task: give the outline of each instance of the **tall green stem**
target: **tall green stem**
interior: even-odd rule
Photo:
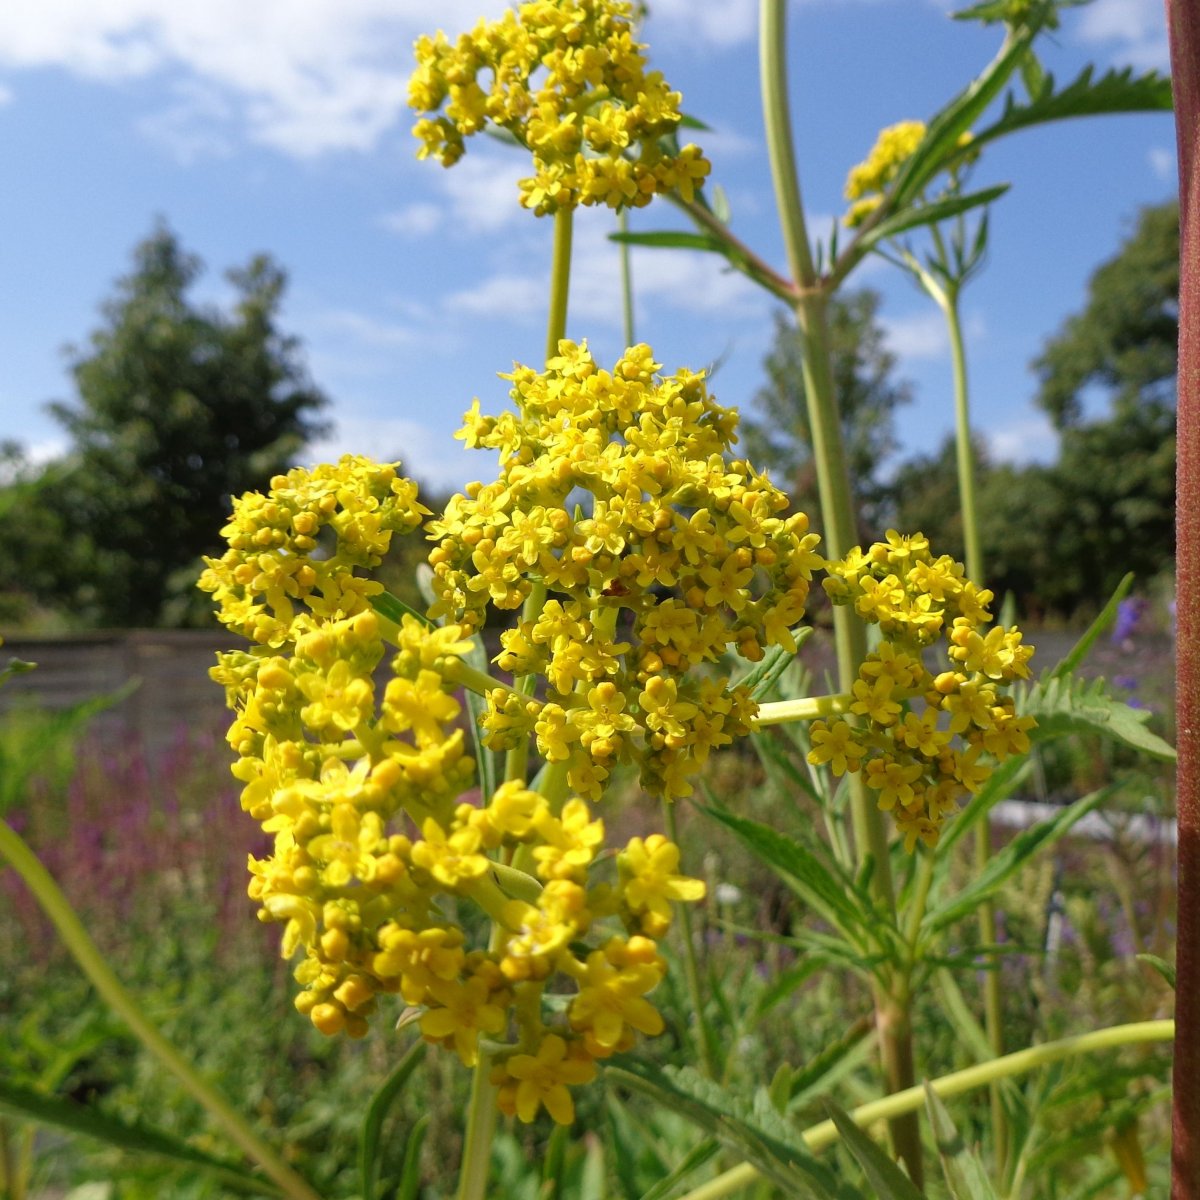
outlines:
[[[682,941],[685,979],[696,1021],[696,1039],[699,1047],[702,1072],[711,1079],[717,1079],[716,1058],[714,1051],[714,1037],[705,1015],[704,995],[701,983],[691,915],[687,904],[677,906]],[[665,827],[668,839],[678,845],[678,828],[675,804],[672,800],[664,800],[662,806]]]
[[[967,576],[981,586],[986,583],[978,520],[975,460],[971,434],[968,381],[959,302],[960,292],[957,286],[946,287],[942,307],[946,318],[951,350],[954,393],[957,468]],[[1000,976],[993,956],[992,969],[985,972],[984,987],[985,1028],[993,1054],[999,1056],[1004,1053],[1002,993]],[[1000,1087],[993,1084],[990,1089],[991,1123],[997,1178],[1003,1178],[1008,1154],[1007,1116]],[[974,855],[976,872],[982,875],[991,857],[991,821],[986,813],[974,828]],[[983,946],[994,946],[999,938],[994,900],[988,900],[980,905],[977,916],[980,937]]]
[[[559,342],[565,335],[568,306],[573,230],[573,209],[563,208],[555,212],[553,251],[550,285],[550,297],[547,327],[546,358],[549,359],[557,355]]]
[[[635,334],[634,309],[631,262],[631,247],[622,241],[619,245],[619,255],[622,302],[623,333],[626,349],[634,344]],[[617,213],[617,222],[619,231],[625,234],[628,230],[628,217],[625,208],[620,208]]]
[[[237,1111],[221,1093],[203,1077],[153,1025],[134,998],[116,976],[55,881],[30,848],[8,824],[0,820],[0,853],[19,875],[54,926],[69,952],[102,998],[127,1025],[142,1044],[215,1121],[227,1135],[288,1196],[300,1200],[319,1200],[318,1193],[253,1132],[246,1117]]]
[[[947,1099],[1073,1057],[1128,1045],[1171,1041],[1175,1035],[1175,1021],[1157,1020],[1112,1027],[1035,1046],[933,1080],[928,1086],[940,1099]],[[857,1125],[864,1128],[880,1120],[893,1120],[900,1115],[917,1113],[925,1103],[924,1086],[916,1086],[858,1107],[849,1114]],[[753,1184],[761,1176],[756,1168],[747,1163],[735,1167],[686,1194],[681,1200],[721,1200]],[[805,1131],[801,1136],[810,1152],[818,1152],[838,1142],[839,1134],[832,1121],[825,1121]],[[1190,1198],[1191,1192],[1180,1193]]]
[[[765,130],[777,204],[790,268],[800,293],[796,309],[802,353],[802,368],[826,545],[831,558],[843,557],[858,541],[856,520],[833,381],[827,323],[828,294],[817,276],[808,240],[787,95],[785,0],[760,0],[760,66]],[[851,778],[851,812],[859,861],[873,860],[872,889],[886,920],[895,921],[895,900],[884,819],[857,775]],[[878,982],[874,998],[883,1067],[889,1090],[900,1090],[915,1082],[910,1017],[902,985],[891,989]],[[865,626],[848,607],[838,606],[833,610],[840,690],[850,691],[866,653]],[[893,1145],[918,1187],[922,1181],[921,1144],[916,1118],[906,1113],[890,1124]]]

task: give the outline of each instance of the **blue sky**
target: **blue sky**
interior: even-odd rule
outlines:
[[[452,33],[501,8],[495,0],[204,0],[45,0],[0,6],[0,145],[8,182],[0,191],[0,438],[18,438],[39,458],[61,449],[60,430],[41,408],[46,400],[72,398],[62,347],[84,343],[133,248],[161,215],[208,267],[196,295],[220,303],[229,295],[221,272],[265,250],[290,273],[283,327],[301,338],[312,377],[332,398],[336,434],[312,453],[324,456],[350,450],[401,458],[416,477],[446,487],[490,474],[491,461],[451,438],[474,396],[491,412],[505,401],[496,373],[541,357],[551,226],[516,205],[522,155],[495,144],[474,145],[454,170],[416,160],[404,95],[413,38],[440,26]],[[1083,302],[1089,273],[1114,251],[1141,207],[1174,194],[1174,130],[1168,114],[1074,121],[1015,136],[990,148],[974,180],[1014,185],[993,210],[990,262],[963,298],[975,419],[999,458],[1048,458],[1055,442],[1035,409],[1029,364],[1046,337]],[[949,20],[947,4],[923,0],[803,0],[790,6],[791,88],[802,182],[814,234],[829,228],[848,168],[864,156],[881,125],[932,114],[991,58],[997,32]],[[656,0],[642,33],[653,62],[713,132],[699,137],[732,204],[734,231],[775,264],[783,260],[761,133],[754,0]],[[747,406],[761,382],[774,302],[712,257],[647,249],[634,254],[638,333],[668,370],[723,360],[713,388],[722,403]],[[918,397],[899,417],[906,452],[933,451],[952,426],[949,357],[939,315],[907,279],[875,261],[851,280],[882,290],[888,339]],[[1044,62],[1063,81],[1087,64],[1167,68],[1161,0],[1099,0],[1066,13],[1062,30],[1041,45]],[[568,332],[611,360],[622,346],[612,215],[589,210],[579,217]],[[633,229],[684,227],[673,209],[661,203],[632,215]]]

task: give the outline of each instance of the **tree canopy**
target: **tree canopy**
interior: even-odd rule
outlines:
[[[880,471],[897,446],[894,425],[894,410],[912,399],[911,385],[894,379],[896,356],[889,350],[877,316],[881,301],[879,293],[865,289],[835,297],[829,308],[829,331],[834,379],[848,468],[857,501],[860,532],[864,537],[881,533],[881,510],[889,492]],[[810,426],[804,388],[800,342],[792,319],[776,313],[773,345],[763,365],[768,381],[756,394],[751,412],[743,415],[741,431],[748,458],[758,467],[770,470],[778,484],[789,492],[797,506],[814,517],[814,525],[819,528],[819,505]]]
[[[196,304],[189,294],[203,267],[161,223],[134,251],[132,269],[101,308],[102,322],[84,347],[67,350],[77,397],[47,406],[70,439],[67,454],[38,472],[18,465],[0,496],[0,535],[11,552],[0,588],[30,596],[43,606],[65,610],[74,623],[106,625],[180,624],[205,611],[190,595],[202,553],[217,552],[232,494],[266,486],[273,475],[287,468],[307,441],[325,431],[317,416],[328,401],[309,379],[296,339],[279,331],[278,316],[286,281],[283,270],[264,254],[226,275],[236,294],[230,311]],[[35,529],[19,528],[36,511]]]

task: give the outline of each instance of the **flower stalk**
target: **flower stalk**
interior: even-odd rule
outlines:
[[[930,1082],[928,1086],[941,1099],[948,1099],[1071,1058],[1125,1046],[1170,1041],[1175,1037],[1175,1022],[1168,1019],[1120,1025],[1035,1046],[943,1076]],[[925,1103],[925,1086],[914,1086],[853,1109],[849,1116],[862,1128],[882,1120],[892,1121],[903,1115],[916,1115]],[[753,1165],[745,1162],[682,1196],[681,1200],[722,1200],[753,1184],[761,1175]],[[801,1136],[808,1149],[816,1154],[836,1143],[840,1136],[832,1119],[808,1128]]]
[[[796,313],[802,348],[802,367],[826,545],[831,558],[844,557],[858,540],[852,495],[832,377],[827,325],[828,295],[817,276],[808,239],[787,96],[785,0],[762,0],[760,10],[760,69],[766,137],[776,197],[790,269],[799,292]],[[851,810],[858,861],[873,860],[872,887],[877,903],[894,920],[895,898],[890,869],[887,834],[880,812],[859,779],[851,777]],[[915,1081],[910,1023],[895,990],[876,984],[874,991],[882,1060],[889,1089],[896,1092]],[[866,653],[865,626],[851,610],[839,607],[834,612],[839,687],[849,693]],[[914,1116],[902,1114],[890,1124],[893,1145],[918,1187],[922,1178],[920,1136]]]

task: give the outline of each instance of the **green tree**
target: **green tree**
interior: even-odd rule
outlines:
[[[1171,566],[1174,552],[1175,368],[1178,331],[1178,208],[1173,202],[1143,210],[1129,239],[1090,279],[1085,309],[1067,319],[1034,363],[1039,379],[1038,402],[1059,432],[1059,455],[1052,465],[993,464],[977,446],[981,539],[991,587],[1000,594],[1011,590],[1026,613],[1096,611],[1129,569],[1145,581]],[[904,529],[921,528],[941,551],[961,555],[962,536],[955,489],[953,444],[948,442],[939,453],[906,462],[893,481],[893,522]]]
[[[67,456],[35,477],[17,480],[51,527],[56,525],[69,550],[47,566],[44,547],[24,547],[32,569],[25,571],[19,557],[9,565],[14,581],[42,603],[66,609],[74,621],[106,625],[180,624],[197,618],[206,608],[190,598],[201,554],[220,551],[219,531],[230,510],[230,495],[260,487],[289,465],[307,440],[325,431],[316,416],[328,401],[307,376],[296,339],[280,332],[277,322],[285,273],[266,255],[226,274],[237,294],[230,313],[196,305],[188,294],[202,267],[163,224],[134,251],[134,268],[102,307],[103,323],[84,348],[68,351],[78,399],[48,406],[71,440]],[[0,502],[0,537],[22,549],[22,536],[15,530],[27,505],[11,503]]]
[[[848,466],[858,508],[860,533],[866,538],[881,533],[882,508],[890,490],[880,476],[881,468],[897,447],[894,426],[894,410],[912,399],[911,385],[894,379],[896,356],[886,347],[886,335],[877,320],[881,299],[877,292],[866,289],[837,296],[830,307],[829,328],[833,372]],[[757,467],[768,469],[781,487],[787,488],[797,506],[810,514],[819,528],[819,508],[815,467],[802,372],[801,344],[794,324],[781,314],[776,314],[774,342],[764,364],[768,382],[754,397],[752,413],[743,415],[742,434],[747,456]]]

